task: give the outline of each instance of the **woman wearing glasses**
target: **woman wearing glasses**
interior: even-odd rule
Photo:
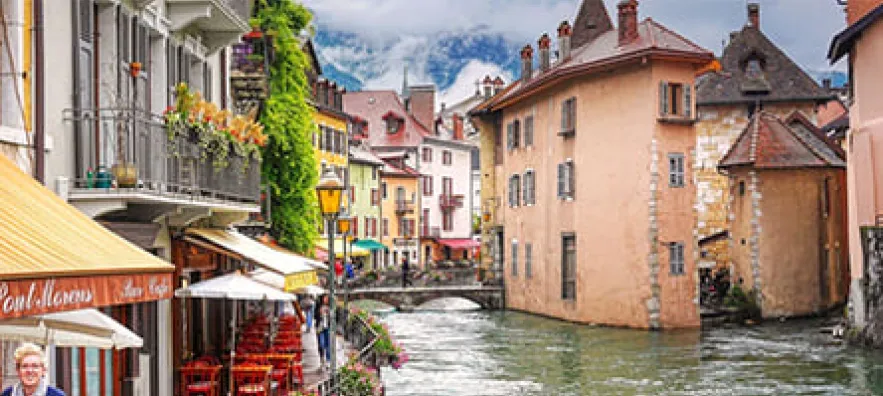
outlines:
[[[45,376],[47,368],[46,358],[41,348],[31,343],[25,343],[15,350],[14,354],[19,382],[3,391],[2,396],[65,396],[64,392],[54,387],[48,385]]]

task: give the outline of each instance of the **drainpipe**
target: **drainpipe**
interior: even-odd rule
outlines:
[[[33,0],[33,10],[35,54],[34,68],[35,72],[35,93],[34,134],[34,142],[35,158],[34,177],[41,183],[45,184],[45,155],[44,80],[44,54],[43,13],[43,0]]]

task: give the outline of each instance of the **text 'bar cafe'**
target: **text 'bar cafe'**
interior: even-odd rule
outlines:
[[[128,366],[135,365],[143,336],[131,331],[122,308],[148,302],[158,302],[180,296],[172,305],[171,331],[175,345],[161,345],[159,353],[172,358],[165,367],[175,367],[176,394],[188,392],[189,381],[204,385],[202,371],[214,372],[213,395],[237,388],[265,386],[294,387],[299,375],[299,330],[295,339],[293,331],[303,319],[292,294],[317,284],[318,272],[328,270],[323,264],[261,243],[229,230],[187,230],[181,245],[198,244],[227,259],[213,271],[200,273],[199,282],[179,282],[188,271],[185,263],[173,265],[132,244],[89,218],[21,171],[7,159],[0,156],[0,174],[4,174],[4,183],[0,183],[0,356],[0,375],[4,388],[17,380],[12,352],[20,342],[31,342],[46,346],[50,362],[49,380],[70,395],[88,394],[111,395],[121,394],[119,382]],[[237,361],[236,352],[241,351],[240,359],[255,355],[252,361]],[[247,282],[223,282],[236,276]],[[235,368],[245,365],[244,376],[236,373]],[[294,313],[280,318],[269,314]],[[248,370],[266,374],[258,377]],[[260,341],[256,335],[258,330],[263,332]]]

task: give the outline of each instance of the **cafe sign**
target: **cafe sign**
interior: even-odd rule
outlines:
[[[313,271],[305,271],[286,275],[285,278],[284,290],[287,292],[292,292],[310,285],[316,285],[318,282],[318,277],[317,273],[314,269]]]
[[[73,277],[0,281],[0,320],[79,309],[144,302],[172,298],[172,274],[137,274],[135,275],[120,275]]]

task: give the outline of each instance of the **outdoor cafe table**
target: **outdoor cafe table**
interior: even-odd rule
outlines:
[[[233,366],[231,370],[233,378],[234,388],[233,396],[246,395],[256,395],[267,396],[272,394],[270,376],[273,366],[269,365],[239,364]]]

